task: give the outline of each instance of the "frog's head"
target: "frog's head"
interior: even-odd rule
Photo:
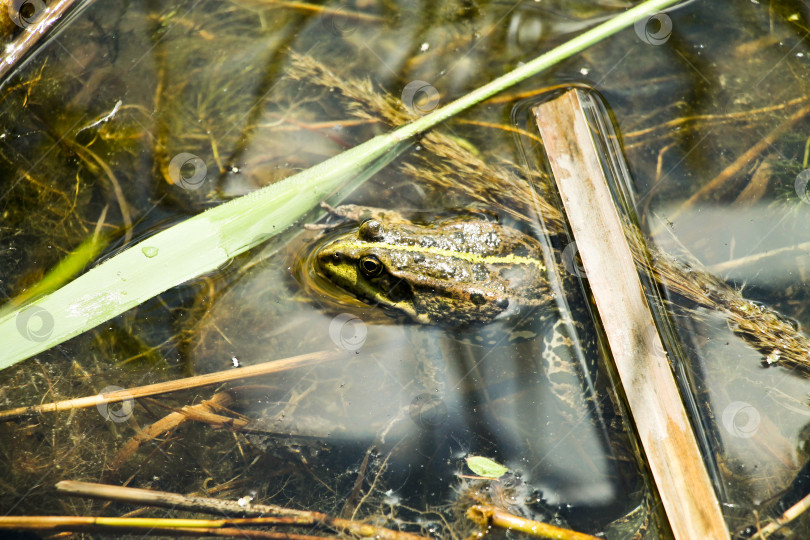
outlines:
[[[431,243],[435,238],[410,232],[403,234],[404,227],[389,227],[374,218],[362,223],[355,232],[345,233],[322,246],[315,254],[315,263],[319,273],[332,283],[362,301],[379,306],[390,316],[418,323],[457,327],[473,324],[486,324],[505,312],[510,304],[507,288],[509,271],[495,273],[482,262],[473,260],[477,256],[461,251],[457,252]]]
[[[403,262],[393,260],[396,255],[388,248],[382,233],[381,224],[375,220],[367,220],[356,231],[340,235],[320,248],[315,257],[315,263],[320,273],[330,281],[347,292],[366,302],[377,305],[393,316],[428,325],[430,321],[424,313],[418,313],[414,301],[414,294],[408,279],[403,279],[397,270]]]

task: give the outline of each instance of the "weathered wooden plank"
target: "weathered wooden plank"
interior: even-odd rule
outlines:
[[[729,534],[663,348],[653,320],[619,216],[611,196],[583,110],[579,90],[570,90],[560,97],[535,107],[534,113],[595,300],[638,433],[673,533],[678,540],[711,539],[729,539]]]

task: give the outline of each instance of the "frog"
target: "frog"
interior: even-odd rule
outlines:
[[[335,208],[324,206],[330,213],[353,225],[349,228],[337,229],[313,250],[310,263],[325,280],[364,303],[380,308],[389,318],[403,322],[444,328],[445,334],[458,342],[488,347],[526,343],[539,340],[542,345],[540,355],[551,390],[558,399],[569,424],[575,425],[588,410],[583,401],[583,373],[576,364],[582,356],[581,346],[592,349],[592,339],[583,344],[581,324],[561,313],[543,256],[543,244],[528,233],[501,223],[488,213],[467,210],[436,218],[412,218],[397,210],[355,205],[342,205]],[[586,355],[589,361],[596,359],[590,350]]]
[[[554,300],[543,258],[543,246],[536,238],[516,228],[499,223],[485,213],[469,211],[432,220],[415,220],[396,210],[352,205],[342,205],[328,210],[333,214],[359,225],[337,235],[319,247],[314,259],[318,274],[362,301],[379,307],[392,318],[407,322],[458,329],[485,326],[497,320],[518,319],[543,306],[549,307]]]

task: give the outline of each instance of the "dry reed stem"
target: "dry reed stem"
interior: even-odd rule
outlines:
[[[810,494],[809,494],[784,512],[784,513],[765,526],[760,529],[757,534],[757,538],[767,538],[779,529],[794,520],[807,511],[810,506]]]
[[[0,412],[0,422],[20,417],[36,415],[48,412],[57,412],[118,402],[149,396],[191,389],[231,381],[275,373],[322,363],[346,357],[345,353],[324,351],[309,353],[250,366],[169,381],[133,388],[45,404],[16,408]]]
[[[132,456],[143,444],[152,440],[163,434],[175,429],[183,423],[190,420],[202,421],[213,425],[217,428],[230,427],[238,429],[247,425],[249,421],[244,419],[224,417],[213,412],[229,406],[233,401],[233,396],[227,392],[218,392],[209,399],[192,406],[185,406],[178,411],[171,413],[140,431],[127,442],[119,451],[109,466],[110,470],[116,470]]]
[[[705,198],[719,189],[730,179],[739,173],[742,168],[749,164],[760,154],[770,147],[797,123],[810,113],[810,105],[805,105],[769,133],[730,164],[713,179],[699,189],[669,218],[673,219],[692,207],[697,202]]]
[[[87,532],[101,534],[120,534],[130,533],[143,535],[146,530],[150,536],[159,534],[169,536],[212,536],[257,539],[286,540],[319,540],[338,537],[317,536],[245,529],[245,525],[277,525],[276,518],[253,518],[249,520],[232,519],[205,520],[152,518],[130,518],[75,516],[0,516],[0,530],[63,532]]]
[[[384,528],[353,520],[333,517],[323,513],[286,508],[274,505],[258,504],[243,505],[238,502],[204,497],[190,496],[174,493],[143,489],[75,481],[62,481],[56,484],[56,489],[60,492],[72,495],[161,507],[216,514],[220,515],[224,513],[246,516],[271,516],[275,518],[293,518],[292,524],[304,526],[322,526],[360,537],[372,537],[382,540],[429,540],[422,536]]]
[[[486,530],[490,527],[496,527],[508,530],[516,531],[539,538],[559,540],[599,540],[597,537],[590,535],[517,516],[491,505],[475,505],[468,509],[466,516],[478,525],[482,530]]]

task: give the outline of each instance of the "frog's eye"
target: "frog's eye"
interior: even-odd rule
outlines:
[[[374,277],[379,275],[383,271],[383,266],[380,260],[376,256],[371,255],[365,256],[360,259],[359,266],[362,273],[367,277]]]

